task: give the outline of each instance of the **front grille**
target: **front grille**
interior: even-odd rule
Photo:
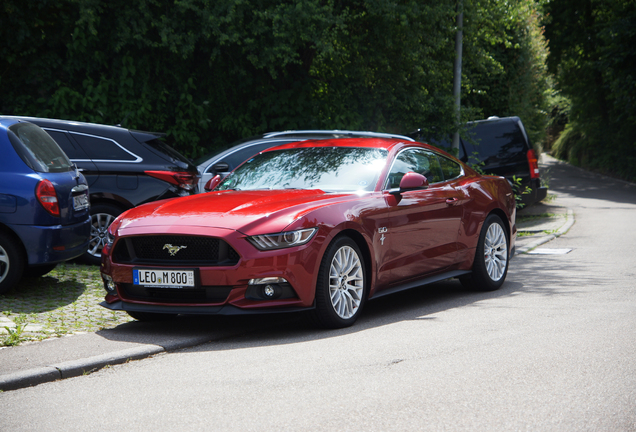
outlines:
[[[204,287],[195,289],[162,288],[146,287],[124,283],[119,285],[124,297],[128,299],[140,300],[152,302],[183,303],[224,303],[233,287],[225,286]]]
[[[207,266],[230,266],[238,263],[240,255],[222,239],[212,237],[165,235],[152,235],[150,236],[138,236],[122,238],[117,244],[112,254],[114,262],[126,264],[170,265]]]

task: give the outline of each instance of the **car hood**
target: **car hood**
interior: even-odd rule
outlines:
[[[247,235],[280,232],[294,221],[317,208],[359,198],[357,193],[326,193],[320,190],[262,190],[257,191],[232,191],[212,192],[150,203],[129,210],[123,217],[121,228],[133,228],[138,232],[140,228],[161,226],[172,227],[205,227],[237,230]]]

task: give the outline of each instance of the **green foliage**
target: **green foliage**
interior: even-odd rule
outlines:
[[[380,0],[356,0],[345,2],[334,0],[184,0],[172,2],[145,0],[133,3],[117,0],[4,0],[0,8],[0,34],[4,43],[0,48],[0,113],[41,116],[122,125],[131,128],[166,132],[170,143],[192,158],[239,138],[273,130],[312,128],[360,129],[406,133],[419,128],[442,135],[456,129],[452,94],[456,1]],[[535,0],[465,0],[464,96],[465,120],[493,114],[520,115],[534,139],[539,139],[543,125],[546,80],[542,64],[546,46],[537,24]]]
[[[530,188],[521,184],[522,179],[515,176],[513,176],[512,181],[512,187],[516,202],[516,208],[519,209],[523,208],[526,205],[522,201],[522,195],[528,194],[532,192]]]
[[[562,0],[547,3],[546,33],[550,41],[551,52],[548,61],[549,69],[556,74],[561,91],[571,102],[569,113],[569,124],[562,138],[555,143],[557,153],[574,163],[632,180],[636,179],[636,102],[633,96],[636,92],[636,79],[634,75],[636,68],[636,2],[621,0]]]
[[[546,43],[540,23],[542,16],[535,0],[477,0],[468,2],[465,21],[465,59],[464,78],[466,91],[463,97],[464,104],[475,112],[472,119],[493,116],[519,116],[524,123],[531,142],[538,143],[544,139],[547,119],[548,101],[552,85],[545,63],[548,52]]]
[[[4,339],[2,345],[7,346],[15,346],[19,344],[24,341],[23,334],[25,328],[27,324],[27,318],[25,314],[21,314],[13,319],[15,326],[3,326],[7,333],[7,335]],[[10,311],[4,311],[3,313],[8,316],[10,315]]]

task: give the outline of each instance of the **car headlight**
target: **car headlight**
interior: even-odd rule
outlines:
[[[247,238],[254,246],[261,250],[269,250],[285,248],[303,245],[310,241],[317,230],[317,228],[310,228],[308,229],[304,229],[280,233],[251,236]]]
[[[118,230],[122,224],[123,220],[123,219],[118,217],[111,223],[107,230],[106,239],[108,245],[111,246],[113,243]]]

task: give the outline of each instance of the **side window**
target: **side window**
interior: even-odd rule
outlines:
[[[91,160],[112,161],[120,161],[135,162],[141,159],[138,156],[131,153],[120,146],[113,140],[76,133],[73,133],[73,137],[78,142],[81,147],[89,156]]]
[[[88,159],[87,155],[79,148],[71,142],[66,132],[47,130],[45,131],[53,138],[66,154],[70,159],[80,160],[84,159]]]
[[[444,178],[444,180],[450,180],[460,176],[462,172],[461,166],[454,161],[445,157],[439,156],[438,158],[440,163]]]
[[[399,154],[395,161],[389,174],[388,183],[388,188],[395,188],[399,187],[400,182],[405,173],[412,171],[424,175],[430,184],[443,181],[443,175],[439,160],[436,155],[431,152],[419,149],[407,149]]]

